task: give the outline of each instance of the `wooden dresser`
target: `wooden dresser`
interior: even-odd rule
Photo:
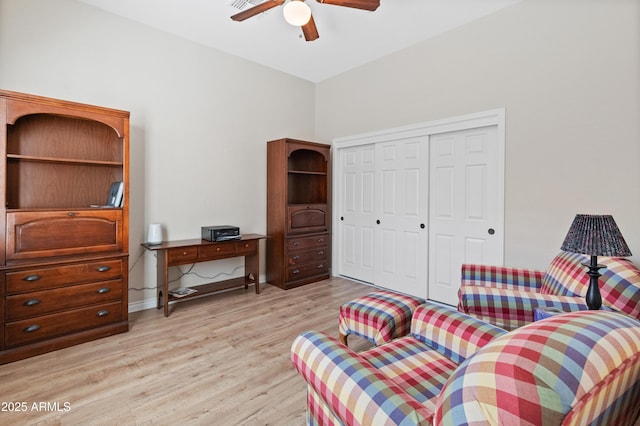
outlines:
[[[330,203],[330,145],[291,139],[282,139],[267,142],[267,253],[266,257],[267,281],[272,284],[284,289],[288,289],[328,278],[330,274],[331,250]]]
[[[0,213],[0,233],[5,241],[0,246],[0,318],[2,329],[0,336],[0,364],[6,363],[128,330],[128,248],[129,112],[6,91],[0,91],[0,195],[3,200]],[[123,182],[123,200],[117,206],[105,207],[112,182]]]

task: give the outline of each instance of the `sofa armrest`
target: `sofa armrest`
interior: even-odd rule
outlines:
[[[430,424],[432,413],[359,355],[340,343],[335,339],[321,332],[309,331],[298,336],[294,341],[291,348],[291,359],[295,368],[315,392],[321,397],[324,402],[344,424],[355,425],[388,424]]]
[[[479,286],[495,288],[530,291],[538,291],[542,286],[544,276],[546,272],[535,270],[486,265],[472,264],[462,264],[461,286]]]
[[[414,337],[436,350],[458,364],[499,335],[506,333],[506,331],[489,323],[447,307],[430,302],[426,302],[415,310],[412,318],[411,333]]]
[[[588,308],[583,298],[570,296],[560,296],[515,290],[490,288],[475,286],[464,286],[459,289],[459,311],[508,330],[512,330],[534,321],[534,308],[554,308],[565,312],[583,310],[587,310]]]

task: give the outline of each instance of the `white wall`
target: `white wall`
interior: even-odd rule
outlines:
[[[131,112],[131,158],[130,249],[130,288],[155,287],[155,259],[151,253],[145,254],[139,244],[145,240],[146,224],[160,222],[166,231],[165,240],[200,238],[200,226],[230,224],[239,226],[242,232],[266,233],[266,140],[288,137],[314,140],[314,88],[313,84],[120,18],[72,0],[0,0],[0,88],[126,110]],[[231,271],[241,260],[199,265],[193,270],[204,277]],[[155,304],[155,290],[133,291],[128,292],[132,303],[146,299]],[[191,275],[184,280],[186,284],[208,280]]]
[[[318,84],[316,92],[316,139],[328,141],[336,138],[503,107],[506,111],[505,265],[544,268],[557,252],[576,213],[613,214],[634,255],[631,259],[640,264],[640,3],[636,0],[526,0],[499,12],[400,52]]]
[[[140,250],[148,222],[161,222],[166,229],[165,239],[198,238],[201,225],[236,224],[245,232],[265,233],[266,140],[288,137],[330,142],[334,138],[402,126],[502,107],[506,107],[506,263],[513,266],[544,267],[558,250],[575,213],[612,213],[634,253],[633,260],[640,264],[640,4],[635,0],[526,0],[468,25],[317,85],[151,29],[71,0],[0,0],[0,88],[110,107],[131,111],[131,260],[130,287],[155,287],[155,258]],[[232,270],[234,263],[217,266],[198,265],[195,271],[207,276]],[[130,292],[130,300],[154,302],[154,290]],[[186,285],[201,279],[191,275],[184,280]]]

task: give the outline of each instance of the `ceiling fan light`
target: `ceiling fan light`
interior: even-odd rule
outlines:
[[[302,1],[292,0],[285,5],[283,9],[283,14],[286,21],[290,24],[294,26],[302,26],[308,23],[311,17],[311,11],[308,5],[307,5]]]

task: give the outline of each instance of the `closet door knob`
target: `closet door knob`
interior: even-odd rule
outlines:
[[[425,224],[423,223],[421,223],[420,226],[421,229],[424,229],[425,228]]]
[[[376,224],[380,224],[382,222],[380,220],[376,220]]]
[[[494,235],[495,234],[495,230],[493,228],[489,228],[488,230],[488,234],[490,235]]]

